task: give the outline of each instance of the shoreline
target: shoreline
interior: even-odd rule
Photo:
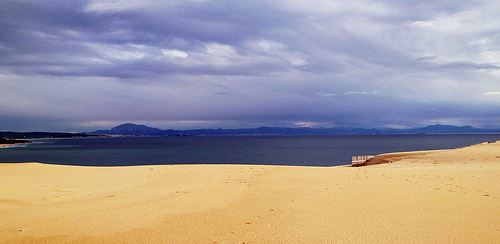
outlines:
[[[0,242],[15,243],[64,242],[87,243],[91,242],[108,243],[123,242],[218,243],[311,242],[315,243],[390,242],[455,242],[494,243],[500,240],[498,225],[500,207],[500,142],[496,142],[417,154],[410,152],[401,157],[401,153],[377,155],[382,158],[400,160],[394,163],[376,164],[366,167],[352,167],[348,165],[325,167],[250,165],[151,165],[112,167],[73,166],[33,163],[0,163]]]
[[[4,144],[0,144],[0,149],[3,148],[9,148],[21,146],[27,145],[31,143],[32,142],[19,142],[21,143],[16,143]]]

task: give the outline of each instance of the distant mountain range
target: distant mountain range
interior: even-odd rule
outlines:
[[[477,133],[500,133],[500,129],[482,129],[469,126],[437,125],[432,125],[423,127],[404,129],[393,129],[389,128],[381,129],[347,128],[349,127],[327,128],[307,128],[267,127],[232,129],[204,129],[182,130],[174,130],[170,129],[164,130],[143,125],[138,125],[130,123],[125,123],[107,130],[98,130],[90,133],[92,134],[105,135],[140,136],[209,136],[232,135],[362,135],[385,134],[442,134]]]
[[[381,129],[351,128],[347,127],[327,128],[313,128],[301,127],[297,128],[279,127],[266,127],[233,129],[206,129],[178,130],[168,129],[164,130],[143,125],[139,125],[130,123],[125,123],[112,128],[108,130],[98,130],[93,132],[71,133],[49,132],[24,132],[0,131],[0,138],[17,139],[52,138],[61,138],[90,137],[102,135],[115,136],[212,136],[235,135],[369,135],[392,134],[447,134],[500,133],[500,129],[484,129],[467,126],[439,125],[432,125],[423,127],[404,129],[395,129],[387,128]]]

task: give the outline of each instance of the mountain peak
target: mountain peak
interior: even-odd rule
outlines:
[[[125,123],[121,124],[112,128],[111,130],[117,129],[132,128],[151,128],[153,127],[144,126],[146,125],[141,125],[130,123]]]
[[[161,130],[156,128],[150,127],[143,125],[139,125],[131,123],[125,123],[114,127],[109,130],[99,130],[94,132],[97,133],[101,134],[120,135],[127,135],[140,136],[145,135],[150,136],[157,135],[163,131]]]

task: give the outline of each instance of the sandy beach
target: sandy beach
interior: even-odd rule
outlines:
[[[500,243],[500,142],[455,149],[402,154],[397,157],[389,155],[391,163],[379,164],[362,167],[305,167],[242,165],[174,165],[119,167],[88,167],[49,165],[37,163],[0,163],[0,243],[137,243],[141,242],[186,243],[361,243]]]
[[[0,148],[6,148],[11,147],[22,146],[27,144],[29,143],[13,143],[9,144],[0,144]]]
[[[13,146],[17,144],[0,144],[0,148],[12,147]]]

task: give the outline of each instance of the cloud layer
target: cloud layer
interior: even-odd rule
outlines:
[[[0,3],[0,130],[81,130],[101,128],[127,121],[140,122],[165,128],[276,126],[329,126],[392,127],[416,126],[434,123],[468,124],[483,127],[500,126],[500,6],[494,1],[371,1],[367,0],[337,1],[318,0],[313,3],[303,0],[269,1],[190,0],[154,1],[111,0],[83,1],[7,1]]]

